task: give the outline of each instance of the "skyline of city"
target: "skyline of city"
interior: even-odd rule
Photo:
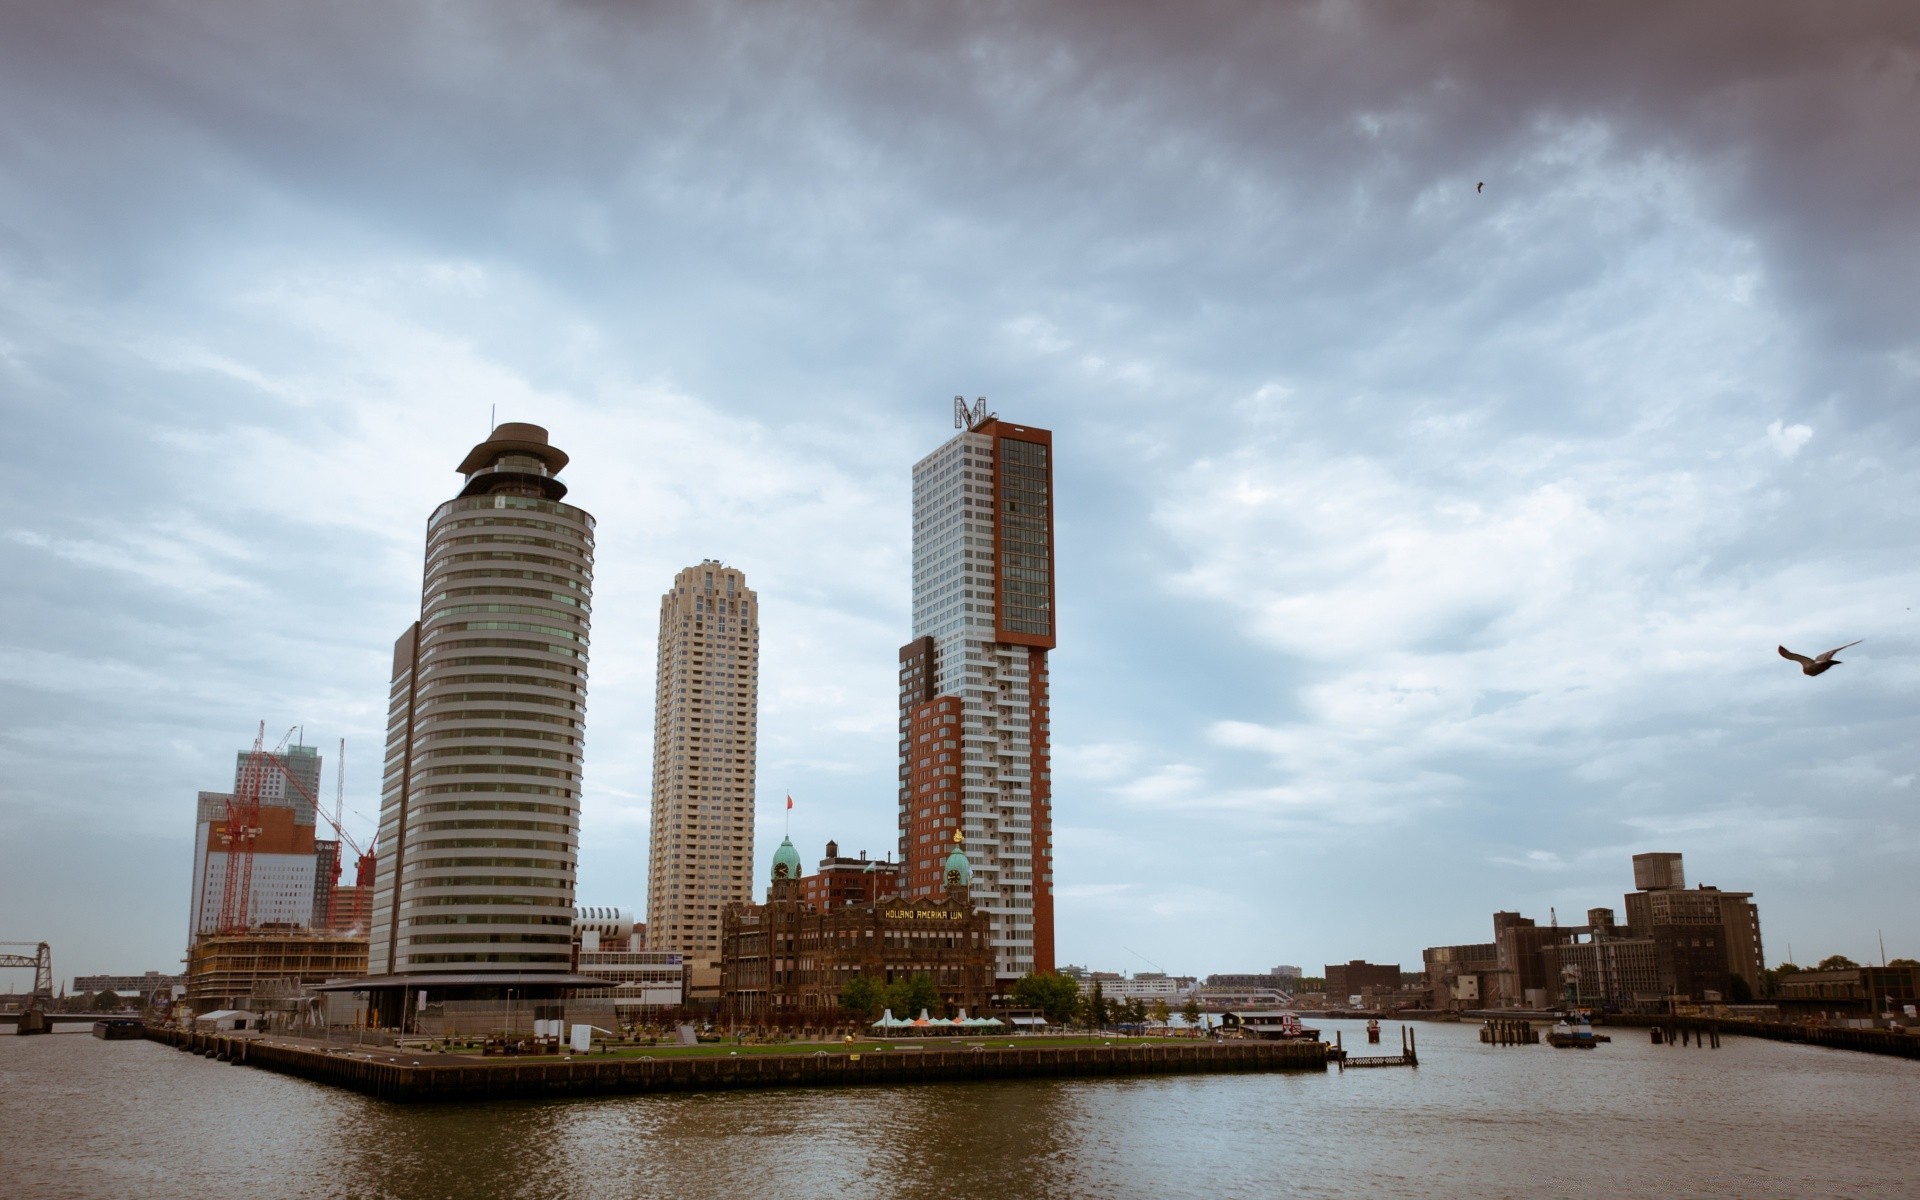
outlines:
[[[0,913],[77,973],[171,968],[194,850],[187,810],[259,727],[301,724],[329,759],[347,738],[347,825],[364,836],[377,820],[393,634],[419,616],[423,517],[447,498],[449,451],[487,435],[490,414],[543,425],[579,456],[567,476],[601,521],[577,901],[641,908],[650,832],[658,595],[685,565],[717,557],[743,570],[765,603],[751,879],[763,878],[790,791],[802,855],[898,851],[899,646],[914,629],[911,465],[947,437],[955,392],[1055,432],[1058,649],[1048,653],[1057,957],[1112,968],[1231,971],[1280,962],[1413,961],[1423,946],[1479,940],[1489,911],[1582,912],[1638,851],[1684,852],[1693,875],[1751,891],[1766,911],[1769,955],[1914,953],[1920,663],[1915,305],[1917,123],[1899,69],[1915,17],[1887,4],[1838,23],[1767,5],[1657,11],[1609,26],[1500,2],[1413,20],[1386,4],[1267,6],[1192,19],[1064,5],[1026,21],[1002,11],[766,13],[721,3],[702,21],[660,9],[392,9],[361,15],[255,8],[213,27],[190,6],[44,6],[17,14],[0,49],[12,185],[0,197],[0,398],[21,456],[0,507],[0,679]],[[1815,679],[1776,654],[1865,641]]]

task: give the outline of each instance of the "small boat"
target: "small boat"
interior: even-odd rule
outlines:
[[[1557,1021],[1547,1034],[1548,1045],[1558,1048],[1571,1048],[1592,1049],[1596,1047],[1597,1040],[1590,1024],[1584,1016],[1577,1016],[1571,1019],[1564,1017]]]
[[[1380,1042],[1381,1031],[1380,1022],[1376,1017],[1368,1020],[1366,1028],[1368,1043],[1376,1044]]]

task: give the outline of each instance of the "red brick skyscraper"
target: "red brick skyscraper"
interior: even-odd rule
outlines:
[[[972,896],[991,915],[996,975],[1003,985],[1030,971],[1054,970],[1047,655],[1055,643],[1051,432],[1014,424],[955,403],[965,430],[914,466],[913,640],[900,650],[901,850],[910,896],[942,894],[942,864],[958,829],[973,869]]]

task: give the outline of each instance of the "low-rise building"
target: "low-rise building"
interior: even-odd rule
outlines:
[[[101,975],[75,976],[72,989],[77,993],[96,994],[102,992],[112,992],[129,1003],[143,1003],[149,1001],[156,993],[164,997],[171,996],[173,988],[184,984],[186,976],[164,974],[150,970],[142,975]]]
[[[816,873],[800,878],[801,899],[816,910],[853,905],[872,905],[884,897],[900,895],[905,891],[905,877],[901,864],[888,859],[874,861],[863,851],[856,857],[840,856],[836,842],[829,841]]]
[[[1498,951],[1495,943],[1479,943],[1425,948],[1422,956],[1429,1004],[1436,1009],[1457,1010],[1478,1008],[1491,990],[1488,980],[1498,969]]]
[[[1880,1016],[1889,1013],[1905,1016],[1908,1007],[1920,1004],[1920,969],[1903,966],[1803,970],[1780,978],[1775,1001],[1783,1015],[1803,1018],[1856,1019]]]
[[[1082,995],[1091,995],[1097,985],[1104,1000],[1125,1002],[1138,999],[1148,1003],[1159,1001],[1172,1005],[1179,1005],[1194,985],[1194,979],[1185,977],[1172,977],[1162,973],[1139,973],[1129,978],[1119,973],[1093,972],[1078,982]]]
[[[202,935],[190,947],[186,977],[187,1001],[196,1012],[242,1007],[252,998],[299,987],[368,974],[368,938],[313,931],[294,925],[270,925],[240,933]]]
[[[1338,1004],[1348,1003],[1354,995],[1361,997],[1362,1004],[1368,1002],[1377,994],[1395,993],[1401,989],[1401,972],[1398,964],[1374,964],[1359,960],[1352,960],[1345,964],[1330,964],[1326,966],[1326,992]]]
[[[993,952],[988,914],[976,909],[969,892],[972,868],[957,843],[945,863],[946,888],[944,896],[883,896],[870,903],[816,908],[805,900],[798,853],[787,839],[776,853],[766,902],[729,904],[722,910],[722,951],[719,986],[723,1015],[737,1021],[776,1024],[815,1024],[841,1021],[839,1003],[843,987],[858,974],[879,986],[923,974],[931,979],[947,1015],[984,1009],[992,995]]]

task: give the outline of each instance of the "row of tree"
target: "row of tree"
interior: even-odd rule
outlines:
[[[931,976],[925,972],[888,982],[874,980],[858,973],[843,985],[840,996],[840,1006],[843,1011],[864,1021],[872,1021],[889,1009],[897,1018],[912,1019],[924,1010],[937,1015],[945,1015],[942,1011],[944,1005],[938,989]]]
[[[1078,1024],[1090,1028],[1102,1028],[1116,1024],[1168,1023],[1172,1014],[1165,1000],[1157,999],[1150,1004],[1140,999],[1108,1000],[1101,985],[1098,981],[1083,994],[1077,981],[1062,975],[1029,973],[1016,982],[1012,994],[1016,1006],[1040,1010],[1052,1025]],[[1180,1012],[1187,1025],[1199,1025],[1202,1011],[1197,1000],[1189,997]]]
[[[1084,995],[1076,981],[1063,975],[1029,973],[1016,982],[1011,994],[1015,1006],[1040,1011],[1050,1024],[1103,1028],[1119,1024],[1168,1023],[1173,1013],[1164,1000],[1108,1000],[1098,981]],[[923,1011],[945,1016],[943,1002],[931,975],[920,973],[888,982],[857,974],[843,985],[838,1002],[842,1011],[863,1021],[872,1021],[889,1009],[897,1018],[911,1019]],[[1199,1025],[1202,1016],[1198,1001],[1190,997],[1180,1011],[1187,1025]]]

